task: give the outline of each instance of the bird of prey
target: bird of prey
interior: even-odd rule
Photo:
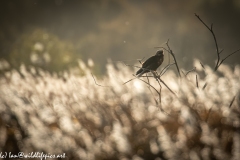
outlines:
[[[143,63],[141,68],[136,72],[137,77],[141,77],[144,73],[147,73],[151,71],[156,71],[157,69],[162,63],[164,59],[164,55],[163,50],[158,50],[156,54],[148,59]]]

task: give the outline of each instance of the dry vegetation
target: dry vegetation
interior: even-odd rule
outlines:
[[[137,79],[124,85],[122,83],[132,78],[132,71],[126,66],[118,63],[116,68],[111,64],[107,65],[107,75],[100,79],[96,79],[97,83],[104,86],[96,85],[89,69],[81,62],[81,68],[85,71],[85,75],[81,76],[66,72],[61,78],[40,70],[40,76],[36,76],[36,71],[33,67],[30,72],[26,71],[24,66],[21,67],[22,78],[19,73],[13,70],[6,73],[0,80],[0,115],[0,128],[1,132],[0,143],[1,152],[42,152],[54,154],[65,153],[69,159],[195,159],[239,159],[240,139],[239,129],[240,125],[240,104],[239,100],[240,78],[240,69],[237,65],[233,70],[223,64],[216,73],[207,66],[203,68],[197,60],[194,65],[198,71],[189,73],[186,77],[180,78],[169,69],[162,78],[177,95],[176,98],[166,87],[162,86],[161,94],[162,100],[161,106],[166,113],[162,112],[156,104],[153,97],[159,97],[148,90],[146,84]],[[150,79],[152,86],[160,87],[154,78]],[[197,89],[195,75],[198,75],[198,87]],[[202,88],[207,81],[207,85],[203,90]]]

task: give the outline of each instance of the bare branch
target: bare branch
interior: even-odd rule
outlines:
[[[170,53],[170,51],[164,47],[153,47],[155,48],[159,48],[163,49],[168,52]],[[167,43],[167,42],[166,41],[166,43]]]
[[[223,59],[222,59],[217,68],[228,58],[239,51],[240,51],[240,49],[237,50],[227,56]]]
[[[167,89],[177,97],[177,96],[167,85],[160,77],[161,76],[157,75],[157,72],[153,71],[155,72],[152,72],[155,78],[156,79],[157,79],[164,84]]]
[[[161,79],[159,77],[161,76],[158,76],[156,71],[151,71],[154,76],[154,77],[157,81],[160,87],[158,94],[159,98],[160,105],[159,106],[160,110],[166,114],[169,115],[168,113],[164,111],[161,105],[161,91],[162,87],[159,81]],[[168,87],[167,84],[166,87]],[[156,99],[155,100],[157,103]]]
[[[153,99],[155,100],[157,107],[158,105],[161,111],[165,112],[162,107],[161,104],[161,86],[159,82],[160,87],[160,91],[158,93],[160,105],[160,107],[159,104],[156,98]],[[153,93],[151,89],[150,90],[150,85],[148,88],[150,91],[153,96]],[[149,77],[147,76],[148,83],[150,84]]]
[[[214,39],[215,44],[216,48],[217,56],[217,62],[215,67],[215,71],[216,71],[219,65],[220,61],[220,54],[218,45],[217,40],[215,34],[213,30],[213,24],[211,24],[211,29],[200,17],[200,16],[195,13],[195,15],[205,26],[211,33]]]
[[[166,43],[167,46],[170,54],[171,54],[175,62],[176,67],[179,75],[180,78],[181,76],[180,71],[178,66],[177,61],[174,54],[170,48],[169,43],[168,45],[169,40],[168,38],[168,41]]]
[[[185,75],[187,76],[189,73],[196,71],[196,67],[195,67],[191,70],[187,71]]]
[[[181,70],[183,74],[185,77],[190,73],[194,71],[196,71],[196,67],[194,67],[194,68],[190,70],[185,73],[183,72],[185,71]]]
[[[132,76],[136,77],[134,79],[136,79],[136,78],[140,80],[146,84],[147,84],[149,89],[152,94],[153,94],[150,88],[153,88],[156,92],[158,95],[160,104],[159,108],[160,106],[161,111],[166,112],[162,109],[161,104],[161,91],[162,87],[160,83],[160,82],[164,84],[167,89],[177,97],[177,96],[167,85],[162,79],[161,81],[160,75],[158,75],[156,71],[152,71],[150,72],[154,75],[152,76],[141,76],[143,77],[147,77],[147,82],[144,80],[140,78],[135,75]],[[154,77],[157,81],[160,87],[159,91],[153,86],[150,84],[149,77]],[[155,101],[157,105],[159,105],[157,100],[154,98]],[[125,84],[133,80],[133,79],[132,79],[124,83]]]
[[[217,70],[224,61],[231,56],[237,52],[240,51],[240,49],[237,50],[227,56],[223,59],[221,61],[220,57],[220,53],[222,53],[224,49],[223,48],[220,52],[219,49],[217,41],[215,34],[213,30],[213,25],[212,23],[210,28],[201,18],[200,17],[200,16],[195,13],[195,15],[205,26],[211,33],[214,39],[215,44],[216,48],[217,56],[217,62],[214,69],[216,72]]]
[[[149,83],[139,78],[138,79],[147,84],[151,87],[159,94],[160,94],[155,87],[154,87]],[[137,78],[135,75],[134,76]]]
[[[160,73],[160,77],[165,74],[169,67],[175,64],[176,63],[171,63],[173,64],[170,64],[164,67],[162,71]]]
[[[160,92],[159,98],[160,104],[161,102],[161,89],[162,87],[157,76],[156,75],[157,72],[153,72],[152,70],[152,75],[153,73],[154,77],[157,81],[160,87],[160,89],[159,94]],[[160,77],[160,76],[159,75],[159,77]]]
[[[154,96],[154,95],[151,89],[150,90],[150,86],[148,84],[148,88],[153,96]],[[156,105],[158,105],[158,102],[156,98],[154,98]],[[147,74],[147,80],[150,85],[150,83],[149,78]]]
[[[163,80],[159,78],[160,82],[161,82],[166,86],[164,87],[168,87],[166,88],[177,97],[177,96],[167,85]]]
[[[162,101],[161,100],[161,93],[162,87],[159,81],[157,80],[158,83],[160,87],[159,91],[160,93],[159,97],[160,105]]]
[[[178,65],[176,59],[175,55],[174,54],[170,48],[169,43],[168,45],[169,40],[169,38],[166,43],[166,44],[168,48],[167,50],[165,47],[153,47],[156,48],[160,48],[166,50],[169,54],[167,55],[171,54],[175,62],[175,63],[170,64],[170,58],[168,55],[168,65],[164,68],[160,74],[162,76],[166,71],[163,70],[166,68],[168,69],[171,65],[175,64],[180,77],[181,77]]]

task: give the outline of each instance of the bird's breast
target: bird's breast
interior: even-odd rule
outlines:
[[[160,58],[157,63],[159,64],[157,65],[161,65],[163,61],[163,58]]]

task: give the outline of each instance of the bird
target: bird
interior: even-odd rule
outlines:
[[[157,69],[162,63],[164,59],[164,55],[163,50],[158,50],[155,55],[149,58],[143,63],[141,68],[136,72],[136,76],[139,77],[140,77],[145,73],[147,73],[151,71],[156,71]]]

